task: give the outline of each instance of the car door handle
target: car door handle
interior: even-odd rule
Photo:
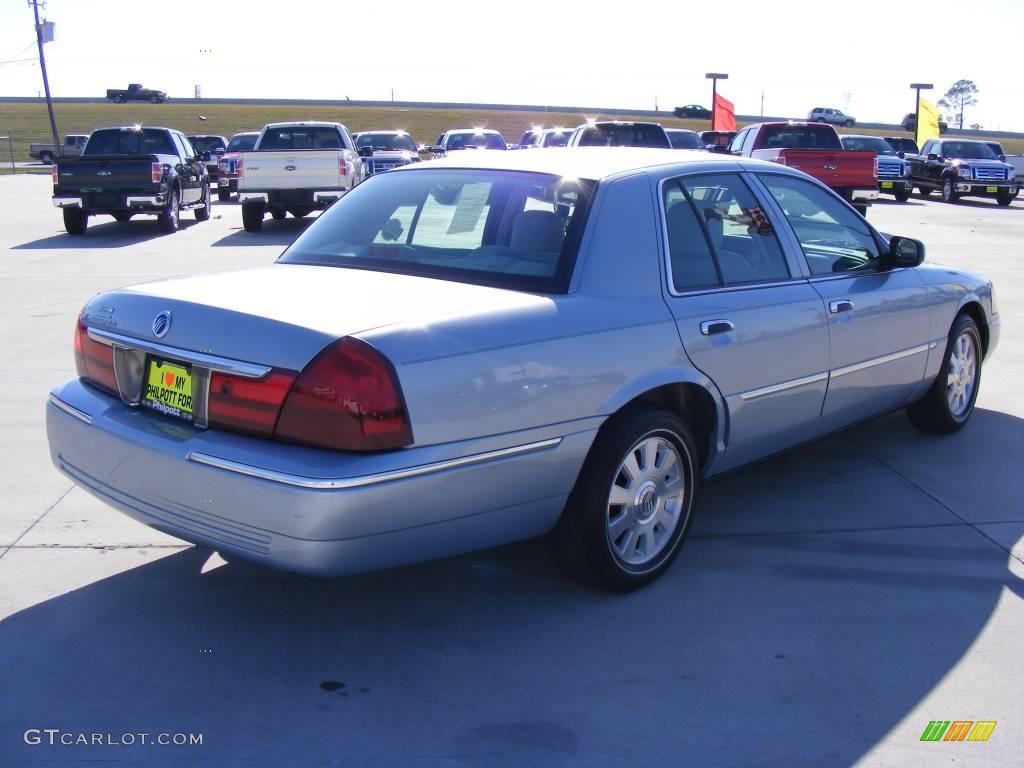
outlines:
[[[852,311],[854,307],[853,301],[845,300],[841,300],[831,301],[829,305],[829,311],[834,314]]]
[[[701,333],[706,336],[734,331],[735,326],[731,321],[723,319],[715,319],[701,322],[700,327]]]

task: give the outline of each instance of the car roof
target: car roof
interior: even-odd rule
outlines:
[[[284,122],[269,123],[264,127],[271,129],[290,126],[315,127],[344,127],[342,123],[326,121],[282,121]]]
[[[380,129],[369,129],[356,132],[360,135],[374,134],[385,135],[410,135],[407,131],[402,130]]]
[[[714,155],[701,151],[631,147],[572,147],[547,149],[543,152],[510,152],[482,150],[471,152],[458,152],[453,156],[405,166],[392,172],[415,172],[437,168],[458,169],[486,169],[530,172],[554,175],[565,178],[579,178],[597,181],[625,173],[670,166],[693,166],[692,171],[700,170],[702,165],[719,169],[726,165],[735,170],[746,167],[794,173],[788,169],[775,163],[732,156]]]
[[[840,139],[854,138],[859,139],[878,139],[884,141],[886,137],[878,136],[874,135],[852,134],[841,134]]]
[[[683,128],[668,127],[664,129],[667,132],[695,134],[695,136],[697,132],[692,130]]]
[[[466,133],[475,134],[496,134],[500,135],[500,132],[494,129],[484,128],[460,128],[458,129],[450,129],[445,132],[447,134]]]

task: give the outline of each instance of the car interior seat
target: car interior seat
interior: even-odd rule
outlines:
[[[510,247],[515,250],[539,253],[560,254],[565,234],[562,219],[554,212],[538,210],[520,212],[513,221],[510,237]]]

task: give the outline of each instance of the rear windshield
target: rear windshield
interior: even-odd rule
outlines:
[[[892,146],[897,151],[901,151],[912,154],[917,154],[919,149],[913,140],[905,138],[897,138],[887,138],[886,142]]]
[[[417,148],[411,137],[407,134],[369,133],[360,133],[356,141],[357,148],[370,147],[379,151],[403,151],[416,152]]]
[[[704,150],[705,146],[700,136],[695,132],[680,130],[667,130],[672,149],[697,149]]]
[[[518,144],[522,146],[523,145],[531,145],[535,142],[536,134],[532,131],[526,131],[520,138]]]
[[[566,146],[570,135],[570,131],[551,131],[545,133],[542,146],[545,147],[562,147]]]
[[[482,169],[425,169],[416,171],[374,175],[331,206],[280,256],[280,262],[323,265],[404,273],[542,292],[566,292],[595,183],[543,174]]]
[[[639,147],[672,148],[664,130],[661,126],[641,123],[637,124],[627,124],[598,124],[585,127],[580,137],[579,146],[632,146]]]
[[[178,154],[167,132],[161,129],[139,129],[125,128],[123,129],[101,129],[92,133],[83,151],[83,156],[109,155],[168,154]]]
[[[236,136],[231,139],[227,146],[227,152],[233,152],[248,151],[253,149],[258,138],[258,133],[251,135],[246,135]]]
[[[896,151],[888,142],[879,137],[868,137],[846,136],[841,139],[843,147],[848,150],[864,150],[873,151],[877,154],[882,155],[895,155]]]
[[[448,136],[446,150],[474,149],[484,149],[507,150],[507,145],[501,134],[487,133],[456,133]]]
[[[260,146],[260,150],[289,149],[339,149],[344,148],[339,130],[333,127],[325,126],[297,126],[268,129],[264,134]]]
[[[942,153],[944,157],[968,159],[997,159],[996,155],[988,145],[980,142],[962,141],[945,141],[942,146]]]
[[[211,136],[189,136],[189,140],[193,147],[198,152],[212,152],[223,151],[225,147],[225,142],[221,137]]]
[[[762,148],[838,149],[843,149],[838,136],[833,128],[825,126],[769,126],[763,129]]]

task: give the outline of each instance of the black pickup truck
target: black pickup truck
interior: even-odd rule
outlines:
[[[96,130],[92,133],[80,157],[59,159],[53,167],[53,205],[62,209],[65,227],[69,234],[80,235],[85,232],[90,215],[109,214],[119,222],[126,222],[135,214],[157,215],[160,230],[170,234],[178,229],[180,212],[187,209],[194,210],[197,221],[209,220],[211,211],[210,182],[204,164],[184,135],[173,128],[131,126]]]
[[[106,94],[107,99],[116,103],[125,103],[128,101],[148,101],[155,104],[165,102],[168,98],[167,93],[159,90],[144,88],[141,84],[135,83],[131,83],[127,89],[107,89]]]
[[[910,164],[911,181],[925,197],[938,189],[944,202],[955,203],[961,196],[994,197],[1000,206],[1009,206],[1018,191],[1015,169],[1009,164],[1000,160],[998,155],[984,142],[972,139],[928,139],[921,148],[921,155],[909,155],[905,158]]]

